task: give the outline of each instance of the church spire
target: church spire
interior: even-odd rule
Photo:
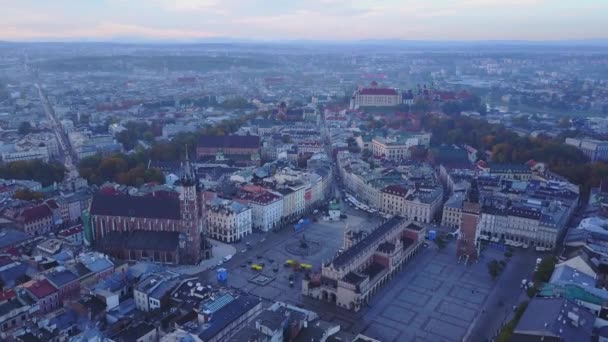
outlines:
[[[185,163],[182,164],[182,168],[181,173],[180,182],[182,186],[189,186],[196,185],[196,180],[195,173],[189,159],[188,146],[186,145],[185,159]]]

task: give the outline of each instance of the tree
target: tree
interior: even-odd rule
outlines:
[[[21,135],[26,135],[32,132],[32,127],[29,121],[24,121],[22,122],[21,122],[18,128],[18,133]]]
[[[16,191],[15,190],[14,198],[27,201],[40,200],[44,198],[45,197],[44,193],[39,192],[35,192],[28,189],[21,189]]]
[[[558,124],[558,127],[563,128],[569,128],[571,127],[571,123],[569,118],[565,117],[561,117]]]
[[[556,261],[553,256],[545,256],[541,261],[538,266],[538,268],[534,275],[535,283],[545,283],[549,281],[552,275],[555,268]]]
[[[460,114],[462,110],[461,106],[458,102],[454,101],[447,101],[449,102],[445,102],[442,106],[442,110],[444,114],[449,115],[456,115]]]
[[[0,178],[10,179],[31,180],[37,181],[46,186],[63,181],[66,170],[63,164],[52,162],[47,163],[39,160],[33,160],[31,161],[17,161],[4,164],[0,166]]]
[[[500,273],[502,269],[499,263],[496,259],[495,259],[488,263],[488,271],[493,280],[495,280],[498,276]]]

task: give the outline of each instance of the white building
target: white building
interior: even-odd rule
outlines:
[[[565,143],[572,146],[576,147],[589,157],[592,162],[600,160],[604,161],[608,160],[608,141],[603,141],[595,139],[587,138],[582,139],[572,138],[566,138]]]
[[[410,189],[397,185],[390,185],[381,190],[381,194],[382,198],[380,207],[383,212],[394,215],[399,215],[411,220],[424,223],[430,223],[433,219],[435,215],[441,208],[443,193],[443,188],[439,185],[432,189],[427,190],[421,189]]]
[[[376,137],[372,139],[372,152],[374,157],[387,159],[390,160],[398,160],[410,158],[410,148],[417,146],[429,147],[430,143],[431,135],[430,133],[422,133],[420,134],[404,135],[388,138]]]
[[[151,274],[143,278],[140,282],[136,284],[133,290],[134,297],[136,308],[145,312],[149,312],[162,307],[162,299],[167,295],[168,295],[173,286],[178,284],[178,274],[166,271],[158,273]]]
[[[398,90],[393,88],[380,88],[375,81],[371,83],[371,88],[361,88],[355,91],[351,99],[351,109],[355,109],[361,107],[387,107],[400,105],[402,102],[402,97]]]
[[[39,147],[37,148],[33,148],[31,149],[18,151],[16,150],[8,152],[2,152],[1,156],[3,161],[7,163],[18,161],[40,160],[48,163],[49,158],[48,151],[46,147]]]
[[[278,194],[264,190],[260,190],[262,191],[254,193],[252,192],[244,194],[235,200],[248,204],[251,208],[252,224],[252,228],[266,232],[277,228],[280,224],[283,213],[283,197]]]
[[[304,214],[305,208],[306,208],[305,195],[306,186],[301,183],[292,183],[292,185],[285,186],[281,188],[276,189],[276,192],[283,196],[283,218],[289,221],[297,218]]]
[[[252,209],[249,207],[235,201],[227,200],[218,198],[208,202],[206,205],[206,219],[208,236],[214,239],[229,243],[233,243],[238,241],[243,237],[252,233]]]

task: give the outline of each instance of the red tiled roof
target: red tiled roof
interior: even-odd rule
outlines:
[[[27,288],[37,299],[41,299],[53,294],[58,290],[46,279],[44,279],[34,283],[28,287]]]
[[[17,296],[14,290],[6,290],[8,291],[0,292],[0,302],[3,302],[11,299]]]
[[[59,207],[55,200],[51,199],[51,200],[46,201],[47,206],[51,209],[59,209]]]
[[[359,94],[364,95],[398,95],[397,91],[395,89],[389,88],[364,88],[359,91]]]
[[[43,218],[47,217],[52,216],[52,213],[50,209],[47,205],[39,205],[34,207],[30,208],[24,210],[21,214],[25,223],[28,223],[43,219]]]
[[[79,233],[83,231],[83,229],[82,225],[78,225],[60,231],[59,234],[61,236],[65,236],[63,237],[70,236],[71,236]]]
[[[263,191],[265,192],[261,192],[253,193],[249,192],[244,194],[239,197],[235,198],[235,200],[239,200],[238,199],[247,201],[259,204],[268,204],[273,202],[279,199],[279,196],[267,191]]]
[[[488,167],[488,165],[485,161],[481,160],[479,160],[476,164],[478,167],[484,169]]]
[[[383,192],[404,197],[407,195],[408,189],[398,185],[390,185],[386,187],[381,191]]]

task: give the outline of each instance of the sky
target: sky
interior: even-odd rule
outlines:
[[[0,0],[0,40],[19,41],[62,41],[87,40],[92,41],[135,40],[192,41],[205,38],[229,38],[259,40],[379,40],[390,39],[413,40],[557,40],[608,39],[608,0],[361,0],[51,0]]]

